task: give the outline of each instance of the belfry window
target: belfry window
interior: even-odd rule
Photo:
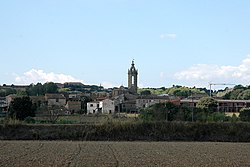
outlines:
[[[132,85],[134,85],[134,76],[132,76]]]

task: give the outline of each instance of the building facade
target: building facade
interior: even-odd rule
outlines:
[[[106,99],[100,102],[100,106],[102,113],[107,114],[113,114],[115,111],[115,105],[114,101],[109,99]]]
[[[54,93],[56,94],[45,94],[45,100],[47,101],[48,107],[55,106],[61,107],[65,107],[66,103],[66,99],[64,95],[62,94],[58,94]]]
[[[87,105],[87,114],[98,114],[96,113],[100,112],[100,102],[99,101],[95,101],[93,102],[88,102]]]

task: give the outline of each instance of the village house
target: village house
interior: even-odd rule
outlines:
[[[71,115],[72,114],[76,112],[79,112],[81,109],[81,100],[78,98],[70,98],[67,102],[65,107],[68,111]]]
[[[112,92],[112,97],[115,97],[120,95],[129,93],[128,89],[127,89],[123,86],[119,87],[121,88],[114,88]]]
[[[136,100],[136,106],[137,110],[144,108],[146,108],[158,103],[163,103],[170,102],[176,105],[180,105],[180,99],[175,97],[171,97],[167,95],[151,95],[147,96],[139,96]]]
[[[56,106],[61,107],[65,107],[66,101],[66,99],[64,95],[62,94],[55,93],[51,94],[47,93],[49,94],[45,94],[45,101],[47,101],[48,108],[49,107]]]
[[[112,98],[113,101],[114,99],[115,109],[116,114],[117,112],[121,112],[132,113],[137,112],[136,103],[136,101],[137,95],[135,95],[127,93],[128,94],[122,94],[118,96]]]
[[[88,102],[87,105],[87,114],[95,114],[100,112],[100,102],[99,101],[96,101],[92,102]]]
[[[100,102],[100,104],[101,112],[105,114],[110,114],[115,112],[115,104],[113,100],[109,99],[106,99]]]

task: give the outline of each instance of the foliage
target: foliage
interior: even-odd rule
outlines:
[[[250,98],[250,89],[246,89],[248,90],[245,90],[240,93],[239,94],[237,98],[237,99],[244,100],[249,100]]]
[[[56,124],[77,124],[77,121],[75,120],[73,120],[61,119],[63,118],[59,119],[56,121]]]
[[[153,114],[152,110],[151,110],[147,108],[145,109],[140,110],[140,113],[139,118],[143,120],[144,121],[148,121],[146,122],[150,121],[153,121]]]
[[[70,91],[70,88],[61,88],[57,91],[61,93],[63,92],[67,92]]]
[[[151,95],[151,91],[149,90],[144,90],[140,92],[140,95],[147,96],[147,95]]]
[[[29,96],[36,96],[45,95],[47,93],[56,93],[58,92],[58,88],[56,84],[52,82],[47,82],[49,83],[46,83],[42,85],[41,83],[37,83],[36,85],[31,84],[28,89],[27,91]]]
[[[30,98],[26,96],[22,96],[24,97],[18,97],[13,100],[10,105],[10,112],[9,114],[11,118],[14,118],[20,120],[24,120],[26,117],[31,116],[31,117],[35,116],[35,109],[33,107],[32,102]]]
[[[140,118],[144,121],[171,121],[173,120],[175,115],[178,111],[178,107],[172,103],[170,102],[166,102],[168,103],[161,103],[155,104],[147,108],[141,110],[140,113],[139,118]]]
[[[31,123],[34,124],[36,122],[35,119],[29,116],[27,117],[23,120],[27,123]]]
[[[224,122],[229,120],[226,116],[224,112],[213,112],[215,113],[210,113],[212,114],[208,115],[207,121],[210,122]]]
[[[239,116],[241,121],[248,121],[249,123],[250,119],[250,108],[242,108],[240,111],[240,112]]]
[[[224,92],[220,92],[220,94],[225,94],[222,97],[225,99],[240,100],[249,100],[250,98],[250,86],[247,86],[245,87],[241,85],[237,85],[232,89],[230,90],[226,89],[228,90],[224,90]]]
[[[57,93],[58,92],[58,88],[56,84],[52,82],[48,82],[43,85],[45,93]]]
[[[138,121],[138,122],[129,123],[111,122],[104,124],[92,125],[94,124],[82,125],[31,125],[33,124],[25,125],[0,125],[0,138],[6,140],[64,140],[99,141],[147,141],[206,141],[249,142],[250,140],[250,123],[206,123],[198,122],[194,123],[188,122],[142,122]]]
[[[0,91],[0,97],[5,97],[11,94],[16,94],[17,91],[15,89],[11,88],[1,88]]]
[[[234,120],[229,117],[226,116],[225,113],[219,112],[211,112],[213,109],[213,107],[204,108],[191,108],[184,106],[175,106],[174,104],[170,103],[160,103],[152,106],[151,107],[140,110],[140,113],[139,118],[144,121],[148,122],[149,121],[181,121],[208,122],[227,122],[231,120],[235,122],[237,121],[237,116]]]
[[[103,86],[91,85],[76,84],[66,83],[65,85],[64,83],[64,88],[68,88],[71,91],[77,91],[89,93],[92,92],[100,92],[104,91],[104,87]]]
[[[49,116],[49,121],[52,123],[56,123],[56,122],[58,119],[60,115],[62,115],[63,110],[64,112],[64,107],[60,106],[53,105],[48,108]]]
[[[200,94],[204,96],[206,96],[209,91],[205,88],[194,88],[196,87],[190,88],[184,86],[174,85],[172,86],[174,87],[168,88],[163,87],[159,88],[146,88],[140,89],[138,90],[139,94],[144,93],[146,90],[148,94],[148,90],[149,92],[150,90],[151,94],[167,94],[176,96],[187,97],[196,94]]]
[[[217,110],[217,106],[218,106],[217,102],[214,98],[208,97],[205,97],[201,98],[197,104],[197,108],[203,109],[204,111],[209,112],[215,112]]]
[[[238,121],[240,119],[234,114],[233,113],[232,117],[228,117],[230,122],[234,123]]]
[[[16,95],[17,96],[27,96],[27,92],[25,91],[17,90]]]

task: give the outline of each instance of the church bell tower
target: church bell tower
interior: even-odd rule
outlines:
[[[133,59],[131,66],[131,67],[128,71],[128,86],[129,92],[131,92],[133,94],[137,94],[137,87],[138,89],[137,85],[138,81],[137,83],[138,71],[135,67],[134,61]]]

